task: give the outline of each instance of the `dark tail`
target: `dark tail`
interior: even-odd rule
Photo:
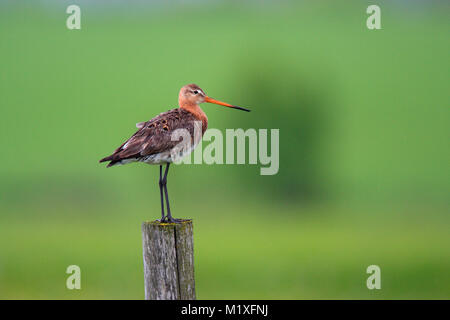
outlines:
[[[103,157],[100,161],[99,159],[99,163],[106,162],[106,161],[110,161],[114,158],[113,157],[111,154],[110,156],[108,156],[104,158]]]
[[[99,160],[99,164],[100,163],[108,161],[112,161],[107,165],[107,168],[112,166],[118,162],[119,161],[114,161],[113,159],[113,155],[109,155],[111,156],[108,156]]]

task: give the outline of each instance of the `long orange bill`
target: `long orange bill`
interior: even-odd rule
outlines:
[[[252,111],[248,109],[247,109],[237,106],[232,105],[227,103],[216,100],[209,97],[205,97],[205,102],[211,103],[228,107],[241,110],[248,112]]]

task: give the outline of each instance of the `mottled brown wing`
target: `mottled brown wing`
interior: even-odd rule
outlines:
[[[171,136],[174,131],[178,129],[187,129],[193,138],[196,119],[193,114],[183,109],[177,108],[163,113],[146,122],[137,123],[139,130],[118,148],[114,152],[113,154],[100,160],[100,162],[107,161],[112,161],[109,166],[126,159],[138,158],[170,150],[180,142],[182,138],[177,141],[172,141]]]

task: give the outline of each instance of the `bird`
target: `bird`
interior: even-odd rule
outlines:
[[[162,113],[148,121],[136,123],[138,130],[109,156],[102,158],[99,162],[109,162],[107,167],[122,165],[133,162],[141,162],[153,165],[159,165],[159,183],[161,206],[161,218],[159,221],[165,223],[179,223],[183,219],[174,219],[171,213],[167,188],[167,177],[170,164],[174,162],[174,158],[178,151],[177,147],[182,139],[173,139],[172,135],[176,130],[181,129],[187,130],[191,138],[189,148],[184,148],[181,153],[181,157],[187,155],[194,149],[206,130],[208,125],[208,119],[204,111],[200,108],[200,104],[205,102],[240,110],[250,112],[250,110],[245,108],[229,104],[212,98],[206,95],[204,91],[196,84],[189,84],[182,87],[179,92],[178,103],[178,107]],[[195,138],[196,125],[201,128],[201,134]],[[166,215],[164,208],[164,195],[167,211]],[[165,164],[165,169],[163,174],[163,167]]]

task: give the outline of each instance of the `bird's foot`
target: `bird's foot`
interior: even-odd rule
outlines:
[[[178,219],[171,217],[167,217],[167,216],[162,219],[158,219],[157,221],[159,221],[161,223],[180,223],[184,220],[182,219]]]

